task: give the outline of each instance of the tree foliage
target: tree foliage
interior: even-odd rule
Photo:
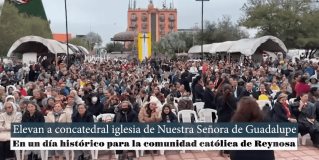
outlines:
[[[69,42],[72,44],[79,46],[85,47],[85,48],[89,50],[90,48],[89,43],[86,38],[72,38]]]
[[[284,41],[284,42],[288,48],[298,48],[313,49],[318,48],[319,44],[319,29],[318,31],[319,23],[318,19],[319,17],[319,13],[317,9],[310,7],[314,4],[309,0],[249,0],[242,8],[246,15],[241,19],[241,24],[249,28],[259,28],[258,36],[271,35],[275,36]]]
[[[49,26],[48,22],[38,17],[29,16],[25,14],[20,14],[15,6],[9,3],[5,3],[3,7],[2,13],[0,18],[0,53],[2,56],[6,55],[9,49],[13,43],[17,40],[22,37],[31,35],[40,36],[44,38],[51,38],[52,36]]]
[[[102,44],[102,40],[101,36],[97,33],[93,32],[89,32],[86,36],[86,40],[88,41],[90,45],[90,49],[93,50],[94,46],[97,46],[95,45],[100,46]]]
[[[153,45],[153,51],[156,53],[172,54],[180,52],[186,51],[188,43],[192,43],[189,40],[193,39],[189,37],[191,36],[191,34],[185,33],[181,33],[175,32],[177,33],[171,33],[165,36],[158,42],[154,44]],[[187,40],[188,42],[186,42]]]
[[[124,50],[124,45],[121,43],[118,42],[114,43],[107,43],[106,46],[106,51],[109,53],[116,52],[120,52]]]
[[[201,38],[203,38],[204,42],[204,44],[209,44],[217,42],[231,41],[249,37],[248,36],[248,33],[245,32],[240,29],[239,25],[233,23],[229,17],[225,16],[223,18],[216,23],[217,22],[211,22],[207,21],[205,25],[205,29],[203,33],[199,32],[197,36],[197,40],[196,41],[201,43]]]
[[[217,42],[221,42],[233,40],[237,40],[248,37],[248,34],[240,29],[238,25],[233,23],[229,17],[223,17],[223,19],[217,22],[211,22],[207,21],[205,27],[203,34],[202,34],[200,29],[193,29],[193,32],[182,32],[172,33],[164,37],[157,43],[153,44],[153,48],[154,52],[161,53],[167,53],[171,54],[181,52],[187,52],[192,46],[200,44],[203,37],[204,44],[209,44]]]

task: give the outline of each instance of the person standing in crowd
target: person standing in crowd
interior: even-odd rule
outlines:
[[[242,97],[238,103],[237,109],[233,116],[231,121],[234,123],[256,123],[265,122],[264,117],[262,112],[255,99],[251,97]],[[230,151],[230,159],[233,160],[275,160],[274,150],[257,150],[259,151],[253,150],[255,151],[247,150],[243,151],[239,150]]]
[[[193,81],[192,85],[193,101],[194,102],[203,102],[204,94],[204,84],[202,80],[202,77],[201,76],[197,76]]]
[[[235,98],[239,100],[239,98],[241,94],[244,90],[244,89],[243,87],[238,85],[238,82],[236,78],[230,78],[229,80],[231,85],[233,89],[233,93]]]
[[[298,82],[297,82],[295,87],[296,97],[300,97],[302,95],[300,94],[307,93],[310,91],[310,87],[306,82],[307,78],[306,76],[302,76]]]
[[[20,123],[22,119],[22,116],[20,112],[18,112],[14,111],[13,106],[14,105],[10,102],[6,102],[5,104],[4,102],[4,108],[5,112],[4,113],[0,113],[0,160],[5,160],[8,158],[14,158],[15,156],[14,151],[10,150],[10,140],[11,136],[10,135],[11,127],[11,123]]]
[[[310,134],[312,142],[315,147],[319,148],[319,123],[316,119],[316,107],[311,103],[309,101],[308,93],[302,93],[300,97],[300,101],[295,103],[292,108],[297,118],[298,124],[298,130],[299,132],[302,136],[308,133]]]
[[[209,82],[205,89],[204,93],[203,100],[205,104],[204,103],[204,108],[216,109],[215,98],[214,89],[215,85],[214,87],[214,83],[213,81],[209,81]]]
[[[185,89],[187,92],[191,92],[191,89],[189,83],[190,85],[192,74],[191,76],[191,72],[190,74],[187,68],[185,68],[185,70],[181,75],[181,84],[183,84],[185,88]]]
[[[218,122],[230,122],[231,118],[233,115],[236,109],[236,107],[237,99],[233,96],[232,89],[232,88],[229,84],[225,84],[223,87],[222,91],[222,95],[218,97],[216,102],[217,106],[218,120]]]

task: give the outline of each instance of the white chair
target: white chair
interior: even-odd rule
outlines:
[[[25,156],[25,150],[15,150],[16,158],[18,160],[24,160]],[[44,151],[40,151],[40,155],[42,160],[48,160],[48,151],[46,150],[42,150]]]
[[[115,115],[116,114],[108,113],[104,113],[106,114],[101,114],[96,117],[97,121],[104,118],[109,116],[110,118],[111,116],[112,120],[114,119]]]
[[[297,98],[293,98],[289,99],[289,104],[293,104],[296,99]]]
[[[178,104],[180,100],[180,98],[174,97],[174,103],[177,103]]]
[[[197,115],[195,111],[193,110],[181,110],[183,111],[179,111],[178,114],[178,121],[179,123],[181,119],[183,123],[191,123],[192,118],[192,114],[195,120],[195,122],[198,122]]]
[[[145,156],[144,155],[144,150],[141,150],[141,157]],[[164,150],[160,150],[160,155],[164,155]],[[138,158],[138,157],[137,156],[137,158]]]
[[[94,114],[93,116],[94,122],[98,122],[97,118]]]
[[[218,119],[217,110],[213,109],[201,109],[199,112],[199,121],[202,122],[212,123],[213,121],[212,113],[215,113],[216,117],[214,121],[216,123]]]
[[[300,139],[299,137],[300,141],[300,144],[304,146],[306,145],[307,138],[311,135],[308,133],[302,136],[300,134]]]
[[[135,151],[136,157],[137,158],[141,157],[140,156],[140,154],[138,150]],[[119,155],[117,154],[115,154],[116,159],[119,159]],[[143,156],[144,152],[145,151],[141,151],[141,156]],[[114,152],[115,152],[115,151],[114,150]]]
[[[203,102],[195,102],[197,103],[193,103],[194,108],[196,108],[196,110],[197,114],[198,114],[200,110],[204,108],[205,103]]]
[[[260,107],[261,111],[265,105],[266,107],[267,103],[271,109],[272,107],[271,102],[268,100],[257,100],[256,103],[257,101],[258,105]]]
[[[15,151],[17,160],[24,160],[24,152],[26,151],[22,150],[15,150],[14,153]]]
[[[24,96],[23,99],[28,100],[30,100],[32,96]]]

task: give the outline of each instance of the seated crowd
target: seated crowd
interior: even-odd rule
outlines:
[[[20,68],[16,74],[24,73],[20,81],[28,83],[19,83],[7,84],[0,87],[0,160],[7,158],[14,157],[14,152],[10,150],[10,124],[18,122],[24,123],[29,122],[58,123],[89,122],[129,122],[150,123],[154,122],[171,123],[180,121],[177,116],[178,112],[184,110],[199,110],[193,104],[197,102],[204,102],[204,108],[217,110],[218,122],[285,122],[298,123],[299,132],[302,136],[309,133],[314,146],[319,148],[319,84],[317,78],[319,69],[318,64],[305,63],[298,67],[286,60],[280,63],[267,62],[252,67],[252,63],[241,69],[236,68],[237,63],[211,61],[193,62],[152,60],[139,65],[133,62],[108,60],[107,62],[87,63],[80,65],[72,65],[68,68],[65,64],[61,63],[55,67],[41,67],[37,71],[35,66],[30,66],[29,70],[23,72],[25,68]],[[63,159],[63,151],[50,152],[50,156],[59,159]],[[232,159],[240,156],[244,159],[246,152],[230,152]],[[269,101],[266,106],[258,106],[257,101]],[[37,151],[28,153],[29,158],[37,157]],[[274,152],[261,152],[255,156],[262,154],[273,156]],[[77,157],[84,157],[86,152],[77,153]],[[171,68],[160,68],[164,63]],[[314,73],[308,73],[310,67]],[[116,154],[122,154],[122,151],[117,151]],[[12,69],[17,66],[10,64]],[[101,116],[113,114],[115,116]],[[3,76],[8,76],[5,71]]]

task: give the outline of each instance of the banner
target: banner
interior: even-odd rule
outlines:
[[[151,57],[152,51],[151,34],[152,33],[139,33],[138,36],[138,58],[140,61],[141,62],[147,58],[147,59]]]
[[[298,132],[297,125],[292,123],[237,123],[198,123],[194,124],[188,123],[152,123],[148,124],[134,123],[48,123],[22,123],[20,124],[12,124],[11,129],[11,149],[14,150],[103,150],[297,150],[297,142]]]

